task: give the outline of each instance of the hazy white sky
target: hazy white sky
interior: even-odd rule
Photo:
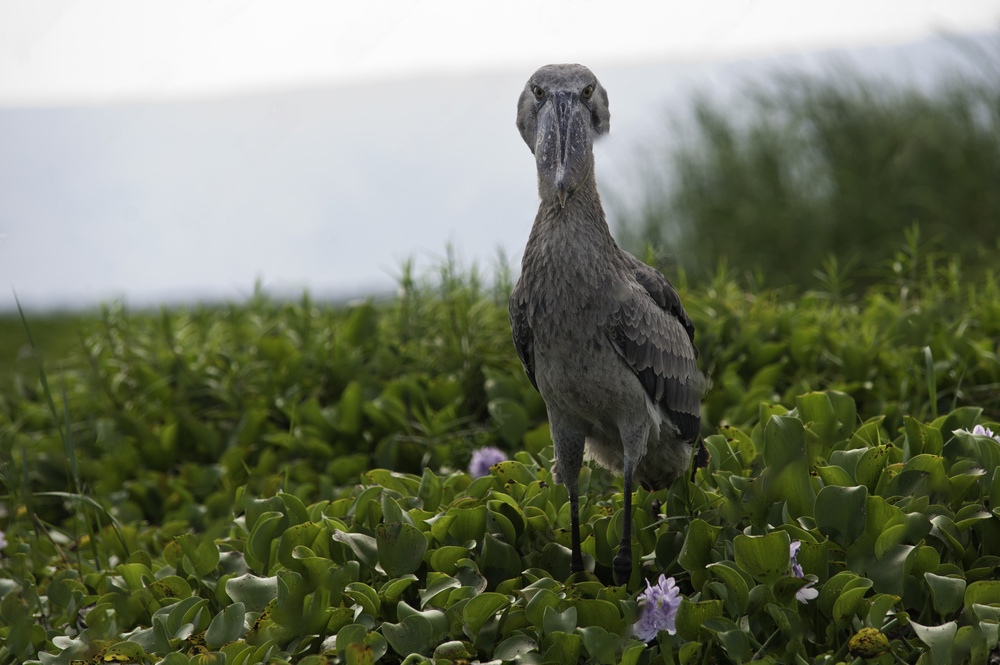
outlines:
[[[712,60],[800,50],[911,40],[935,32],[992,29],[1000,22],[1000,0],[670,0],[508,0],[487,2],[463,0],[360,0],[350,3],[333,0],[177,0],[166,2],[127,0],[0,0],[0,105],[99,104],[133,100],[156,101],[404,76],[414,73],[530,68],[547,61],[585,61]]]

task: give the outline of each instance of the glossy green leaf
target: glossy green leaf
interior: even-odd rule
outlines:
[[[964,604],[967,609],[971,609],[974,604],[989,605],[1000,605],[1000,580],[982,580],[973,582],[967,586],[964,596]]]
[[[250,574],[232,578],[226,582],[226,592],[235,602],[244,606],[247,611],[261,612],[269,602],[277,597],[277,577],[269,577],[263,578]]]
[[[544,607],[542,626],[544,633],[548,634],[556,632],[571,633],[575,631],[578,624],[577,619],[577,609],[571,606],[562,612],[557,611],[553,606]]]
[[[498,644],[493,654],[495,658],[506,661],[515,659],[521,655],[530,653],[538,648],[538,644],[532,639],[524,635],[515,635],[505,639]]]
[[[943,617],[951,614],[962,608],[967,586],[965,580],[950,577],[940,576],[925,571],[924,576],[930,590],[935,611]]]
[[[866,486],[870,492],[875,492],[877,482],[888,462],[892,445],[883,445],[870,448],[863,454],[857,462],[854,475],[858,484]]]
[[[675,621],[678,635],[689,641],[696,641],[706,621],[713,618],[723,616],[723,602],[715,600],[703,601],[696,603],[691,602],[683,598],[678,609]]]
[[[711,550],[722,528],[713,526],[700,519],[693,519],[689,525],[679,557],[677,562],[686,570],[691,571],[702,570],[712,561]]]
[[[177,541],[181,546],[188,561],[192,564],[194,574],[200,577],[208,574],[215,569],[219,562],[219,547],[209,538],[200,539],[192,534],[184,534],[177,537]]]
[[[780,577],[788,573],[790,562],[790,540],[787,534],[783,532],[775,532],[764,536],[748,536],[741,534],[736,536],[733,542],[735,554],[735,561],[738,566],[757,580],[766,584],[772,583]]]
[[[331,534],[331,538],[336,541],[348,546],[354,553],[358,560],[372,568],[377,567],[379,560],[378,547],[376,539],[365,534],[360,533],[346,532],[334,529]]]
[[[839,624],[845,624],[851,621],[856,614],[860,614],[863,607],[862,600],[872,585],[872,581],[862,578],[857,578],[848,582],[840,593],[833,605],[832,614],[835,621]]]
[[[709,564],[705,567],[716,577],[721,580],[727,592],[728,596],[734,604],[736,616],[740,616],[745,613],[749,602],[749,587],[743,576],[732,562],[723,561],[716,563]]]
[[[514,399],[506,398],[491,399],[488,405],[488,410],[496,424],[500,437],[510,446],[519,446],[521,441],[528,429],[529,421],[526,411],[520,402]]]
[[[418,614],[409,616],[398,623],[383,622],[380,629],[387,642],[398,655],[405,656],[414,653],[423,655],[431,653],[433,644],[433,630],[430,622],[424,617]]]
[[[773,416],[767,422],[765,429],[765,434],[763,456],[765,464],[769,469],[776,473],[780,472],[789,463],[795,461],[805,461],[805,442],[804,429],[802,423],[799,419],[788,416]]]
[[[376,526],[376,541],[380,564],[389,577],[397,577],[415,572],[421,566],[427,547],[427,537],[415,527],[404,523],[384,523]]]
[[[480,594],[473,598],[464,606],[462,616],[472,635],[477,634],[482,626],[502,609],[509,605],[509,600],[503,594],[486,592]]]
[[[491,534],[486,534],[483,543],[482,555],[480,561],[480,567],[485,573],[487,579],[493,588],[502,581],[518,576],[522,569],[522,561],[516,550],[510,545],[501,541]],[[549,546],[555,546],[555,543],[550,543]]]
[[[243,634],[244,628],[245,608],[242,603],[238,602],[225,608],[213,618],[205,634],[205,642],[209,649],[216,650],[225,644],[236,640]]]
[[[818,491],[815,507],[815,521],[820,532],[843,546],[847,546],[864,532],[868,491],[865,486],[849,487],[827,486]]]
[[[487,507],[483,505],[450,509],[446,515],[453,518],[449,524],[447,532],[460,544],[464,544],[471,540],[481,544],[485,533],[487,517]],[[489,481],[489,478],[479,479]]]
[[[925,626],[911,620],[910,623],[919,640],[931,648],[931,664],[936,665],[951,665],[952,661],[952,651],[958,628],[957,622],[951,622],[938,626]]]
[[[625,642],[617,635],[610,633],[600,626],[591,626],[578,629],[583,639],[584,647],[588,655],[587,662],[605,665],[617,665],[618,661],[617,654],[621,652]]]

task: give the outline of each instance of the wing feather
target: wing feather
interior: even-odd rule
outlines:
[[[509,316],[513,340],[519,358],[529,380],[537,391],[538,388],[535,375],[533,332],[529,323],[528,306],[520,289],[516,285],[509,300]]]
[[[678,428],[683,439],[694,440],[700,431],[700,404],[704,381],[696,363],[698,352],[693,342],[694,327],[673,287],[661,273],[623,252],[628,259],[636,280],[644,289],[621,302],[612,315],[609,330],[609,337],[620,354],[636,373],[644,389],[654,403],[662,405]]]

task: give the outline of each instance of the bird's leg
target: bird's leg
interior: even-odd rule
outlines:
[[[571,519],[571,573],[583,572],[584,568],[581,547],[579,515],[579,498],[578,485],[585,447],[585,434],[555,410],[549,409],[549,419],[556,459],[553,471],[557,481],[565,485],[569,495]]]
[[[578,490],[577,481],[575,480],[566,486],[569,491],[571,522],[571,544],[572,550],[570,572],[572,574],[584,571],[584,566],[582,556],[580,535]]]
[[[632,555],[631,544],[632,522],[632,507],[633,465],[631,459],[626,454],[623,469],[623,501],[622,534],[619,550],[613,561],[613,569],[616,585],[623,586],[627,584],[632,573]]]

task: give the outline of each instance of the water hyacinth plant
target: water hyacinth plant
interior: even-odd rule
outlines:
[[[623,512],[621,481],[586,462],[580,472],[582,545],[587,571],[571,578],[568,495],[551,475],[553,453],[544,408],[510,348],[504,295],[452,276],[446,289],[412,290],[400,301],[327,310],[308,300],[281,304],[263,298],[217,310],[143,312],[108,309],[82,333],[81,357],[66,360],[51,406],[33,364],[0,392],[0,500],[17,510],[0,511],[0,527],[10,542],[0,557],[0,663],[212,661],[330,663],[582,662],[604,664],[839,662],[851,652],[932,665],[978,659],[999,645],[1000,513],[990,497],[1000,496],[998,419],[996,339],[1000,336],[1000,293],[916,284],[904,309],[883,294],[848,308],[809,296],[791,303],[720,280],[709,292],[687,293],[717,385],[706,399],[704,438],[710,465],[662,490],[634,492],[633,571],[625,588],[614,584],[612,569]],[[453,461],[485,446],[511,452],[462,470]],[[936,372],[936,391],[911,378],[915,371]],[[927,366],[922,349],[931,345],[935,361]]]
[[[797,578],[804,578],[804,572],[797,560],[797,555],[798,551],[801,546],[801,541],[796,540],[791,542],[790,547],[790,564],[793,576]],[[795,596],[798,601],[804,604],[818,597],[819,592],[812,588],[815,582],[811,581],[796,591]]]
[[[994,439],[1000,442],[1000,434],[994,434],[992,430],[983,426],[984,425],[977,424],[971,431],[967,429],[963,430],[971,434],[976,435],[986,436]]]
[[[655,638],[659,631],[664,630],[671,634],[676,634],[675,620],[678,609],[681,603],[681,596],[673,577],[668,578],[661,574],[656,585],[652,585],[646,580],[646,589],[636,598],[640,603],[640,617],[633,627],[635,636],[644,642],[648,642]]]
[[[479,478],[489,475],[492,466],[508,459],[505,453],[498,448],[491,446],[487,446],[474,451],[470,462],[468,471],[470,476],[474,478]]]

